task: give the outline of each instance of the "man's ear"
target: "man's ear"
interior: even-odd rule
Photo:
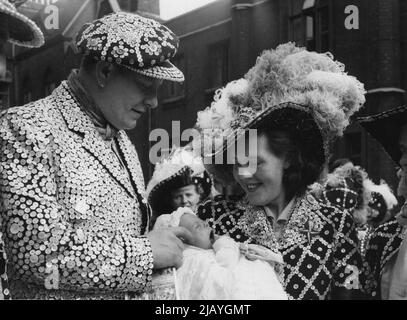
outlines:
[[[107,84],[112,73],[114,69],[114,66],[110,63],[103,61],[98,61],[96,64],[96,68],[95,70],[97,83],[99,87],[104,88]]]

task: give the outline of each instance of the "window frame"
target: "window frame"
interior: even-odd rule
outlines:
[[[295,8],[294,2],[300,0],[290,0],[289,5],[289,37],[291,41],[295,41],[300,46],[304,46],[311,51],[324,52],[332,50],[332,34],[333,36],[332,27],[332,5],[331,0],[315,0],[315,6],[304,9],[298,12],[293,12]],[[302,34],[300,44],[295,37],[294,20],[301,19]],[[307,17],[313,17],[313,38],[307,39]],[[327,8],[327,30],[322,30],[322,23],[321,12]],[[323,37],[327,37],[328,39],[327,44],[327,48],[323,48]],[[305,3],[308,0],[302,0],[302,4],[301,8],[303,8]],[[310,39],[313,39],[313,43],[311,47],[309,43]]]
[[[207,81],[207,89],[204,91],[208,94],[214,93],[218,89],[222,87],[227,84],[230,80],[230,67],[231,61],[230,57],[231,51],[231,47],[230,38],[226,39],[209,44],[207,48],[208,52],[208,60],[207,64],[208,68]],[[222,52],[222,76],[221,74],[222,79],[220,84],[216,84],[213,80],[214,80],[213,55],[214,50],[219,48],[228,50],[225,56],[225,52]],[[226,64],[224,60],[223,60],[226,56]],[[224,66],[226,69],[226,71],[223,70]]]

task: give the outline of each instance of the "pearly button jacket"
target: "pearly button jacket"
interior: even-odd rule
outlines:
[[[64,81],[50,96],[21,107],[15,107],[0,113],[0,210],[2,221],[2,231],[9,263],[8,270],[11,295],[13,299],[51,299],[124,298],[128,292],[136,293],[148,290],[151,285],[153,258],[149,241],[144,235],[148,224],[149,212],[144,195],[145,190],[143,176],[135,148],[124,131],[119,131],[117,138],[118,149],[127,168],[123,168],[109,141],[104,141],[86,114],[82,112],[67,85]]]
[[[355,222],[352,213],[357,202],[358,193],[353,190],[353,182],[349,179],[343,179],[339,186],[332,188],[320,185],[320,191],[316,192],[309,190],[303,195],[296,199],[290,213],[289,218],[281,233],[280,237],[277,237],[263,207],[257,207],[250,204],[244,198],[238,202],[226,200],[223,196],[219,196],[200,205],[197,210],[197,215],[204,220],[220,235],[227,234],[238,242],[255,243],[281,253],[284,261],[283,284],[285,290],[290,300],[323,300],[332,298],[332,292],[338,288],[353,290],[363,290],[362,285],[365,281],[363,272],[364,270],[362,258],[358,246],[358,241]]]

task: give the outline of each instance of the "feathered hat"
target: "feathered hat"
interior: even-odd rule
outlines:
[[[161,215],[172,212],[171,204],[168,201],[168,197],[173,190],[192,184],[196,185],[199,191],[202,200],[206,199],[210,194],[212,186],[212,181],[208,173],[206,172],[201,158],[194,155],[189,146],[182,148],[175,148],[168,157],[157,163],[152,177],[147,186],[146,192],[148,201],[152,207],[154,213]]]
[[[254,129],[264,126],[298,132],[303,144],[308,146],[317,153],[322,164],[328,161],[329,145],[334,138],[342,135],[344,130],[349,124],[349,119],[365,102],[365,90],[363,84],[354,77],[347,75],[343,64],[334,60],[330,53],[321,54],[296,47],[292,42],[278,46],[276,50],[267,50],[258,58],[254,67],[241,79],[234,81],[217,91],[213,103],[206,110],[199,112],[196,127],[200,133],[200,137],[194,140],[193,145],[204,157],[212,157],[222,151],[247,129]]]
[[[0,0],[0,19],[5,20],[8,26],[9,33],[9,37],[8,41],[17,45],[28,47],[39,47],[43,45],[45,41],[44,36],[42,32],[38,26],[30,19],[22,14],[18,12],[14,4],[7,0]]]

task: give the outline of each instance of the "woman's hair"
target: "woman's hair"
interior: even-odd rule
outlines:
[[[278,157],[284,157],[290,164],[288,168],[284,170],[283,179],[283,185],[285,189],[287,200],[295,196],[301,195],[306,191],[307,187],[317,181],[322,172],[324,163],[321,154],[322,150],[314,144],[306,143],[303,138],[307,133],[298,133],[285,130],[272,129],[265,127],[260,127],[258,130],[258,136],[263,135],[266,137],[270,151]]]

